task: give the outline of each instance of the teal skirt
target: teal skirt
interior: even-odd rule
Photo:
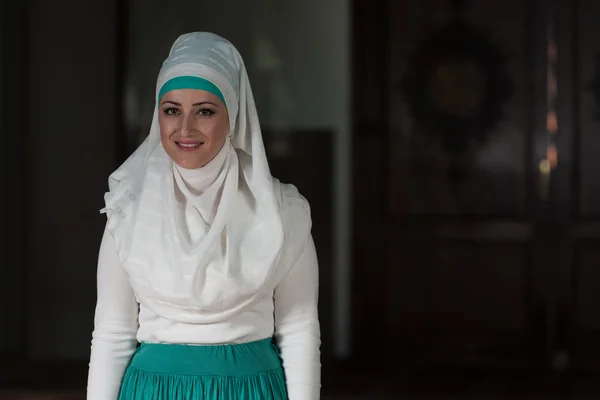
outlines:
[[[287,400],[285,381],[282,365],[277,349],[270,339],[243,344],[198,346],[190,345],[141,343],[127,368],[122,384],[119,400]]]

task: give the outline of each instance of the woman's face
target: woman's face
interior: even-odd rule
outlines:
[[[217,96],[207,91],[191,89],[181,89],[168,92],[160,99],[159,116],[159,122],[162,144],[167,153],[174,162],[182,168],[191,169],[201,168],[213,159],[222,147],[229,132],[229,124],[228,113],[224,104]]]

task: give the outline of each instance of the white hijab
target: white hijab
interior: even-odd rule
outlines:
[[[197,76],[205,79],[217,86],[223,95],[229,115],[231,134],[224,147],[212,162],[223,163],[211,185],[203,194],[203,203],[215,205],[214,212],[198,240],[185,240],[186,235],[182,230],[182,212],[175,193],[177,188],[183,189],[182,176],[174,166],[161,144],[156,105],[149,135],[137,150],[109,177],[109,191],[105,196],[108,227],[115,240],[120,260],[129,276],[139,302],[159,315],[190,323],[206,323],[224,320],[244,310],[258,299],[270,293],[285,271],[278,267],[284,237],[277,182],[271,175],[267,161],[256,109],[246,70],[240,54],[230,42],[212,33],[189,33],[177,38],[159,74],[156,89],[157,96],[164,83],[177,76]],[[194,193],[183,190],[184,196],[189,199]]]

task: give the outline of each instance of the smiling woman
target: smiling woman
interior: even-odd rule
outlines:
[[[320,330],[317,307],[318,269],[309,204],[293,185],[281,183],[271,175],[250,83],[241,55],[230,42],[212,33],[194,32],[178,37],[158,76],[154,117],[148,137],[129,159],[110,176],[105,210],[108,218],[98,263],[98,296],[89,373],[88,400],[155,400],[161,398],[211,400],[318,400],[320,395]]]

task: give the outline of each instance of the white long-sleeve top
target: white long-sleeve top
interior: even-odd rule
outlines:
[[[227,344],[250,342],[274,336],[280,349],[285,374],[289,400],[318,400],[320,396],[320,332],[317,309],[318,295],[318,265],[315,247],[312,238],[302,243],[287,242],[285,246],[302,246],[301,255],[272,292],[266,294],[249,309],[223,322],[204,324],[191,324],[178,322],[154,313],[142,303],[138,304],[136,295],[119,260],[112,235],[106,229],[100,247],[97,277],[98,294],[92,343],[87,395],[88,400],[117,400],[124,373],[139,342],[201,344]],[[293,207],[282,206],[282,212],[290,211],[284,218],[293,230],[294,218]]]

